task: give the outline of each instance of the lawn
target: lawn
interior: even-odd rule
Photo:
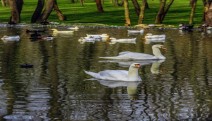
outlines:
[[[105,12],[101,13],[97,12],[96,3],[92,0],[86,0],[83,7],[80,3],[81,2],[77,1],[75,3],[71,3],[71,0],[58,0],[58,5],[61,10],[66,17],[67,17],[67,21],[60,21],[58,20],[55,12],[53,10],[48,20],[51,21],[67,24],[86,23],[94,23],[110,25],[114,25],[123,26],[125,22],[124,17],[124,8],[120,6],[114,6],[114,5],[111,0],[109,1],[104,0],[103,7]],[[181,0],[177,0],[179,1],[174,1],[174,2],[166,16],[164,22],[163,20],[163,24],[177,25],[180,23],[188,23],[189,19],[189,16],[191,8],[189,5],[189,1]],[[37,3],[37,1],[33,0],[26,0],[28,1],[24,1],[24,4],[23,9],[21,15],[21,22],[26,23],[30,23],[31,17],[36,7]],[[149,1],[149,5],[150,9],[147,9],[145,13],[144,24],[149,24],[154,23],[155,19],[155,17],[159,8],[159,0],[151,0],[153,1]],[[8,22],[10,15],[10,11],[9,7],[4,7],[0,6],[0,23]],[[194,21],[195,24],[201,24],[203,9],[202,1],[198,1],[198,4],[196,10]],[[130,16],[132,25],[136,25],[138,20],[138,16],[136,16],[133,5],[132,4],[130,0],[129,2],[130,12]],[[141,0],[139,0],[139,3],[141,3]]]

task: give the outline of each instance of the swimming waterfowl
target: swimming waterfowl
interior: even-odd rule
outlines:
[[[103,41],[105,41],[109,40],[110,36],[107,34],[87,34],[87,38],[88,37],[96,39],[99,39]]]
[[[94,43],[96,40],[92,38],[86,37],[82,37],[79,39],[77,40],[82,44],[86,43],[84,42]]]
[[[19,35],[9,36],[5,35],[0,39],[7,41],[19,41],[20,40],[20,36]]]
[[[106,80],[121,81],[141,81],[141,79],[138,73],[138,69],[142,66],[138,63],[135,63],[131,64],[128,71],[124,70],[107,70],[101,71],[97,73],[88,71],[85,71],[85,73],[91,76],[96,79]]]
[[[111,38],[109,40],[110,44],[121,43],[131,43],[135,44],[136,42],[136,38],[125,38],[121,39]]]
[[[70,27],[66,29],[68,29],[76,31],[80,28],[76,26],[74,27]]]
[[[140,30],[127,30],[128,32],[128,34],[143,34],[144,32],[144,30],[142,29]]]
[[[195,25],[189,24],[179,24],[179,30],[186,31],[192,31],[193,30],[193,26]]]
[[[56,29],[50,29],[53,30],[53,35],[58,34],[73,34],[74,31],[69,30],[67,31],[60,31]]]
[[[163,45],[157,44],[152,46],[153,54],[153,55],[143,53],[133,52],[126,51],[124,52],[120,52],[118,56],[106,57],[101,57],[99,58],[106,59],[112,59],[127,60],[155,60],[166,59],[166,57],[164,57],[161,53],[160,49],[165,49]]]
[[[35,29],[33,29],[29,30],[31,29],[26,29],[26,33],[34,33],[41,32],[45,32],[45,30]]]
[[[167,37],[166,36],[165,34],[158,35],[154,35],[151,33],[147,33],[145,37],[145,39],[156,40],[163,40]]]

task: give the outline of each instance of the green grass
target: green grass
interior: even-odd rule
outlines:
[[[114,25],[123,26],[125,22],[124,17],[124,8],[115,6],[113,4],[111,1],[112,0],[108,1],[105,0],[103,6],[105,12],[101,13],[97,12],[96,3],[92,0],[86,0],[84,4],[84,6],[81,6],[80,2],[72,3],[68,0],[58,0],[58,5],[61,10],[66,17],[67,17],[67,21],[60,21],[58,20],[55,12],[53,10],[48,20],[51,21],[68,24],[85,23],[94,23],[110,25]],[[163,22],[163,24],[177,25],[180,23],[188,23],[189,19],[189,16],[191,8],[188,1],[182,0],[176,0],[171,7],[165,18]],[[26,23],[30,23],[31,17],[36,7],[37,3],[37,1],[33,0],[28,0],[24,2],[24,4],[23,9],[21,15],[21,22]],[[144,24],[149,24],[154,23],[155,19],[155,17],[159,8],[159,0],[152,0],[154,1],[149,1],[149,3],[150,9],[147,9],[145,13]],[[4,7],[0,6],[0,23],[7,22],[8,22],[10,15],[10,10],[8,7]],[[201,1],[198,1],[198,3],[194,20],[195,25],[196,24],[201,24],[203,10],[203,6]],[[132,3],[129,1],[130,12],[130,16],[132,25],[136,25],[138,20],[138,18],[135,13]],[[141,3],[141,0],[139,0],[139,3]]]

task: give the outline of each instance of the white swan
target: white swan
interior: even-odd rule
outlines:
[[[59,31],[56,29],[50,29],[53,30],[53,35],[62,34],[73,34],[74,31],[69,31],[71,30],[67,31]]]
[[[166,59],[166,57],[164,57],[161,53],[160,49],[165,49],[163,45],[157,44],[152,46],[153,54],[153,55],[143,53],[133,52],[126,51],[124,52],[120,52],[118,56],[108,57],[101,57],[99,58],[106,59],[113,59],[128,60],[153,60]]]
[[[144,32],[144,30],[142,29],[140,30],[127,30],[128,32],[128,34],[143,34]]]
[[[109,44],[122,43],[131,43],[135,44],[136,42],[136,38],[124,38],[122,39],[110,38],[109,42],[111,43]]]
[[[5,41],[19,41],[20,40],[20,36],[19,35],[11,36],[4,35],[1,39]]]
[[[134,63],[130,65],[129,70],[130,71],[122,70],[109,70],[101,71],[97,73],[93,72],[85,71],[85,73],[95,78],[96,79],[107,80],[122,81],[141,81],[141,79],[138,73],[138,69],[142,66],[138,63]]]

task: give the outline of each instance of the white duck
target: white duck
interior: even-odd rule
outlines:
[[[85,73],[95,78],[96,79],[107,80],[122,81],[141,81],[141,79],[138,73],[138,69],[142,66],[138,63],[134,63],[130,65],[129,70],[130,71],[122,70],[109,70],[101,71],[97,73],[93,72],[85,71]]]
[[[121,39],[111,38],[109,40],[110,44],[121,43],[131,43],[135,44],[136,42],[136,38],[125,38]]]
[[[153,41],[157,41],[158,39],[158,41],[165,40],[166,39],[166,35],[164,34],[158,35],[154,35],[151,33],[147,33],[145,37],[145,39],[148,39]]]
[[[107,34],[87,34],[87,37],[98,39],[101,39],[99,40],[105,41],[109,40],[110,36]]]
[[[4,35],[1,39],[5,41],[19,41],[20,40],[20,36],[19,35],[11,36]]]
[[[78,29],[79,31],[79,27],[75,26],[76,27],[70,27],[66,29],[77,31]]]
[[[128,32],[128,34],[143,34],[144,32],[144,30],[142,29],[140,30],[127,30]]]
[[[82,44],[86,43],[84,42],[94,43],[96,40],[92,38],[86,37],[82,37],[79,39],[77,40]]]
[[[99,58],[106,59],[112,59],[116,60],[114,59],[125,60],[155,60],[166,59],[166,57],[164,57],[161,53],[160,49],[165,49],[163,45],[157,44],[152,46],[153,54],[153,55],[143,53],[133,52],[126,51],[124,52],[120,52],[118,56],[106,57],[101,57]]]
[[[62,34],[73,34],[74,31],[69,31],[71,30],[67,31],[60,31],[56,29],[50,29],[53,30],[53,35]]]

